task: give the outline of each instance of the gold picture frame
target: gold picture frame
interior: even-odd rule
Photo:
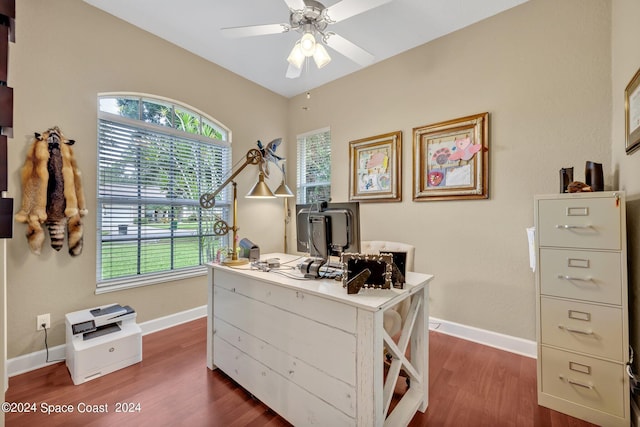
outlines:
[[[461,199],[488,199],[489,141],[489,113],[483,113],[419,127],[413,129],[413,201],[427,201]]]
[[[640,147],[640,68],[635,74],[625,89],[625,150],[627,154],[630,154]]]
[[[401,130],[350,142],[349,160],[350,166],[349,200],[364,202],[398,202],[402,200],[401,181],[402,135]]]

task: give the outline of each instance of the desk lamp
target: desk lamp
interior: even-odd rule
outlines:
[[[226,222],[220,219],[214,223],[214,234],[221,236],[226,235],[231,229],[233,242],[231,258],[227,258],[222,262],[226,265],[242,265],[248,263],[248,259],[238,257],[237,248],[238,250],[237,233],[238,229],[237,222],[237,185],[234,179],[237,175],[249,165],[258,165],[260,169],[258,181],[245,197],[250,198],[260,198],[291,197],[284,194],[293,195],[284,182],[284,177],[281,185],[276,191],[275,196],[264,181],[265,174],[263,168],[265,158],[260,150],[256,149],[250,149],[247,153],[244,161],[215,191],[201,195],[200,200],[200,204],[202,208],[209,209],[215,207],[215,197],[231,182],[233,186],[233,224],[231,228]]]
[[[286,184],[286,160],[282,158],[282,164],[281,168],[282,176],[282,181],[279,187],[274,191],[274,196],[283,198],[284,202],[284,243],[283,247],[284,249],[284,253],[287,253],[287,227],[290,221],[291,217],[288,201],[288,198],[295,196]]]

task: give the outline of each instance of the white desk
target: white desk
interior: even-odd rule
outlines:
[[[405,289],[363,289],[358,295],[348,295],[341,282],[333,280],[300,280],[270,271],[251,270],[248,266],[233,268],[209,263],[207,343],[207,364],[210,370],[219,368],[247,390],[288,421],[297,426],[406,426],[418,410],[424,412],[428,404],[428,283],[434,276],[410,272],[406,276]],[[397,345],[383,329],[383,311],[411,295],[412,299],[410,312]],[[392,412],[387,413],[401,368],[411,377],[411,386]],[[383,345],[394,357],[385,379],[383,370]],[[262,259],[278,257],[283,264],[298,257],[284,254],[265,254]],[[276,270],[297,277],[303,277],[297,270]],[[410,341],[410,358],[404,356]]]

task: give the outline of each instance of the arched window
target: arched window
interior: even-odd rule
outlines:
[[[97,287],[97,292],[144,285],[203,274],[207,271],[203,264],[213,259],[216,251],[229,246],[228,236],[217,236],[214,232],[214,224],[219,218],[228,222],[230,207],[227,191],[219,193],[215,209],[203,210],[198,202],[201,195],[224,181],[231,167],[230,130],[207,115],[175,101],[143,95],[119,94],[100,94],[98,107]]]

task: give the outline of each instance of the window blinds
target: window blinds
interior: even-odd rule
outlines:
[[[310,203],[323,200],[329,200],[331,191],[331,137],[329,127],[319,130],[297,136],[297,203]]]
[[[228,143],[197,135],[192,135],[172,129],[162,129],[140,122],[120,117],[109,121],[109,114],[102,113],[99,121],[98,168],[98,261],[97,276],[98,286],[109,286],[114,279],[130,279],[145,275],[150,276],[188,269],[202,269],[202,264],[213,259],[217,249],[228,246],[227,236],[215,236],[213,226],[218,219],[228,219],[229,207],[227,192],[219,193],[215,209],[205,210],[199,206],[200,195],[210,191],[224,181],[230,165],[230,148]]]

